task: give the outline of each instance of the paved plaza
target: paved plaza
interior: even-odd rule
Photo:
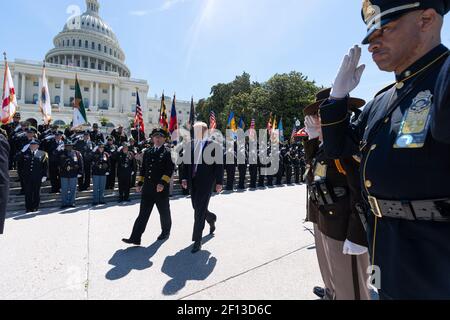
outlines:
[[[211,199],[210,210],[218,215],[217,231],[214,237],[206,236],[210,229],[206,227],[203,251],[195,255],[191,254],[193,219],[193,212],[189,198],[176,198],[171,201],[173,228],[170,240],[162,243],[155,241],[160,232],[159,217],[155,207],[141,247],[128,247],[120,241],[123,237],[128,237],[139,210],[139,202],[134,202],[129,205],[99,207],[94,209],[84,206],[64,211],[50,208],[29,216],[21,212],[9,213],[6,223],[5,235],[0,236],[0,299],[201,299],[253,299],[257,300],[276,299],[300,299],[313,300],[312,287],[321,284],[311,224],[304,224],[306,195],[306,186],[286,186],[277,188],[222,194]]]

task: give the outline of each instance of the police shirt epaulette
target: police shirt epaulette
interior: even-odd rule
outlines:
[[[389,90],[396,84],[394,83],[391,84],[381,90],[376,94],[374,98],[375,98]]]

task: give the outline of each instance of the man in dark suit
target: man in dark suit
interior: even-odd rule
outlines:
[[[4,228],[4,224],[6,213],[6,207],[8,202],[9,194],[9,180],[10,182],[8,167],[9,169],[9,154],[10,148],[7,139],[7,137],[0,133],[0,234],[3,234]]]
[[[206,124],[200,122],[194,125],[195,139],[190,145],[191,153],[191,160],[188,164],[184,164],[182,185],[184,189],[190,189],[192,203],[195,211],[195,219],[193,235],[194,246],[191,253],[196,253],[200,251],[202,246],[202,238],[206,220],[210,225],[210,234],[213,234],[216,229],[215,224],[217,220],[216,216],[208,210],[208,207],[212,193],[213,187],[217,193],[222,192],[224,167],[222,163],[222,154],[223,156],[222,146],[207,139],[207,134],[208,128]],[[213,161],[208,161],[209,155],[215,160]],[[216,150],[220,150],[219,154]]]

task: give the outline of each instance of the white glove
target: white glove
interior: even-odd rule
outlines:
[[[77,175],[77,178],[82,178],[82,175]]]
[[[362,255],[368,252],[368,250],[366,247],[355,244],[348,240],[346,240],[344,244],[343,250],[343,254],[346,255],[352,255],[357,256]]]
[[[313,140],[320,137],[321,133],[321,124],[319,118],[316,116],[306,116],[305,119],[305,129],[308,134],[309,138],[309,140]]]
[[[133,176],[135,173],[136,172],[132,172],[131,175]]]
[[[365,69],[365,65],[358,66],[361,56],[361,48],[356,45],[350,50],[349,54],[344,57],[343,61],[337,76],[334,83],[331,93],[331,98],[343,99],[353,91],[359,84],[363,73]]]
[[[41,183],[45,183],[47,181],[47,177],[43,177],[41,181],[43,182]]]
[[[108,171],[105,175],[105,176],[109,176],[110,174]]]

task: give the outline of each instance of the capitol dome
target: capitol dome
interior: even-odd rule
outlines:
[[[67,65],[88,69],[92,69],[117,73],[121,77],[130,77],[130,71],[125,64],[125,55],[113,31],[103,20],[99,15],[100,3],[96,0],[86,0],[87,9],[83,14],[71,18],[65,25],[62,31],[54,39],[54,44],[55,48],[49,51],[46,56],[46,61],[49,63]]]

